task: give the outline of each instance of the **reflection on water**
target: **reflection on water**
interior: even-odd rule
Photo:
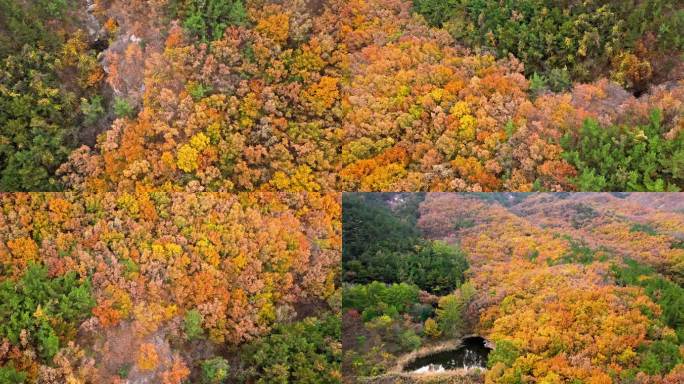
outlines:
[[[478,337],[471,337],[463,340],[462,346],[455,350],[446,351],[433,354],[419,358],[408,364],[404,370],[415,373],[440,372],[447,370],[460,369],[486,368],[487,357],[490,349],[485,346],[485,339]]]

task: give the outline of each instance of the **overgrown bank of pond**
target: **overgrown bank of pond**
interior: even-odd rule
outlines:
[[[488,355],[492,348],[491,342],[479,336],[469,336],[461,339],[454,339],[424,348],[399,357],[394,368],[383,375],[372,377],[357,377],[355,383],[374,384],[479,384],[484,383],[484,374]]]

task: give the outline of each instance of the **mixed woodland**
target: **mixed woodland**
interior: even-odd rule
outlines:
[[[344,383],[482,383],[493,384],[552,383],[586,383],[671,384],[684,382],[684,200],[677,194],[603,193],[578,194],[516,193],[483,194],[477,193],[378,193],[364,194],[348,193],[343,195],[342,339]],[[475,333],[493,344],[484,369],[457,370],[432,376],[401,373],[401,361],[421,350],[428,350]]]
[[[165,384],[276,383],[337,383],[341,376],[339,261],[341,238],[339,195],[264,193],[241,194],[140,192],[135,194],[15,193],[0,196],[0,382],[9,384],[28,383],[161,383]]]
[[[476,333],[494,344],[485,371],[450,378],[459,383],[677,384],[684,381],[684,202],[674,194],[640,194],[684,189],[684,4],[673,0],[0,0],[0,239],[0,383],[308,384],[407,379],[390,376],[403,356]],[[336,192],[401,191],[409,193],[340,194]],[[569,194],[576,191],[606,191],[602,194]]]
[[[675,191],[684,187],[684,9],[678,0],[228,0],[1,0],[0,5],[0,191],[30,191],[133,192],[140,188],[174,191],[455,191]]]

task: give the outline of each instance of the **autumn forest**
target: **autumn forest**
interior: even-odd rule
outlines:
[[[339,310],[341,295],[337,286],[341,240],[339,195],[265,193],[240,195],[168,193],[131,194],[10,194],[0,198],[0,320],[0,382],[5,383],[276,383],[333,383],[339,381]]]
[[[607,193],[544,194],[486,193],[382,193],[360,194],[343,194],[342,363],[345,383],[450,383],[454,384],[573,383],[675,384],[684,382],[684,199],[679,194]]]
[[[676,191],[684,187],[684,9],[678,0],[266,0],[0,0],[0,191],[33,191],[132,192],[139,188],[181,191],[548,191]]]
[[[0,384],[684,384],[684,47],[684,3],[679,0],[0,0]]]

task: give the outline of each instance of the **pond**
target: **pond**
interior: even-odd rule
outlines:
[[[485,340],[480,337],[469,337],[462,340],[461,346],[454,350],[443,351],[422,357],[415,360],[405,366],[403,371],[416,373],[433,372],[440,372],[446,370],[459,369],[486,368],[487,359],[490,349],[485,344]]]

